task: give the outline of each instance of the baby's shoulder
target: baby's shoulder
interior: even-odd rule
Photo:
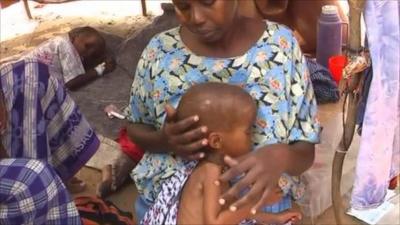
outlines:
[[[222,171],[222,166],[211,162],[205,161],[199,163],[198,167],[196,167],[197,173],[200,174],[206,178],[212,178],[219,177]]]

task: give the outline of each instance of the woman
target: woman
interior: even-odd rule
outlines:
[[[46,163],[35,159],[16,159],[8,158],[8,155],[2,144],[2,135],[1,131],[5,129],[5,125],[7,120],[3,96],[0,89],[0,224],[8,225],[17,224],[63,224],[80,225],[81,221],[77,210],[64,185],[59,177],[52,167]]]
[[[355,181],[352,192],[351,201],[352,212],[360,215],[365,214],[364,210],[368,210],[376,208],[386,201],[386,196],[390,180],[400,174],[400,63],[400,3],[397,1],[369,1],[365,2],[364,16],[369,49],[372,62],[372,79],[370,82],[366,103],[365,113],[363,117],[362,132],[358,156],[355,173]]]
[[[96,135],[67,92],[66,88],[77,88],[114,69],[114,65],[110,60],[94,68],[85,71],[82,62],[92,61],[104,53],[104,40],[97,31],[89,27],[75,29],[65,35],[46,42],[22,57],[19,61],[3,64],[0,68],[0,87],[4,94],[4,100],[9,120],[2,122],[4,135],[3,143],[11,158],[31,158],[45,160],[53,167],[64,182],[69,181],[68,186],[72,192],[79,192],[85,188],[85,184],[77,179],[71,179],[96,151],[99,145],[99,141]]]
[[[147,152],[132,173],[140,195],[136,203],[137,216],[141,219],[154,201],[160,189],[161,184],[184,165],[182,158],[193,159],[202,159],[205,153],[198,150],[209,143],[203,138],[208,128],[202,127],[194,130],[189,128],[200,119],[196,115],[180,121],[175,121],[175,108],[181,96],[192,84],[212,81],[230,83],[240,85],[257,100],[259,111],[253,134],[255,151],[239,159],[225,158],[226,162],[231,168],[222,175],[221,180],[227,181],[242,174],[246,174],[221,197],[220,203],[233,201],[232,209],[240,207],[254,199],[259,200],[251,211],[257,211],[262,207],[268,193],[275,187],[282,174],[299,175],[312,165],[314,157],[314,144],[319,141],[319,125],[316,121],[316,104],[305,61],[298,45],[290,30],[282,26],[256,19],[242,17],[238,13],[237,1],[213,0],[188,1],[184,0],[173,0],[181,26],[155,36],[144,51],[139,62],[134,82],[132,86],[129,115],[131,122],[127,128],[132,140]],[[275,206],[268,207],[267,211],[276,212],[290,208],[290,199],[286,196],[282,202]],[[249,187],[249,191],[236,202],[239,191]]]

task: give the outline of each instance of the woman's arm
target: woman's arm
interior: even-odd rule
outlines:
[[[160,131],[155,129],[153,126],[144,124],[136,123],[128,123],[127,126],[127,130],[129,138],[136,144],[138,145],[143,149],[144,149],[149,152],[156,153],[164,153],[168,151],[166,150],[169,150],[164,147],[163,142]]]
[[[284,173],[288,173],[289,175],[296,176],[300,175],[304,172],[311,167],[314,161],[315,149],[315,145],[311,143],[302,141],[298,141],[291,144],[278,144],[265,146],[258,149],[262,151],[260,155],[264,160],[266,162],[265,159],[269,161],[267,158],[275,159],[279,162],[280,166],[273,167],[280,169]],[[263,166],[269,167],[267,163],[262,163]]]

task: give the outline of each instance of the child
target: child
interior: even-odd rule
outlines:
[[[250,152],[252,148],[252,129],[256,116],[256,104],[249,94],[239,87],[221,83],[206,83],[192,86],[181,100],[177,112],[177,120],[193,115],[198,115],[200,119],[198,125],[207,126],[208,130],[207,136],[208,142],[206,158],[197,164],[193,162],[188,162],[188,170],[175,174],[163,184],[162,190],[153,206],[146,214],[144,220],[140,223],[147,224],[238,224],[246,221],[253,225],[256,221],[269,224],[281,224],[291,221],[300,220],[300,213],[287,211],[277,214],[259,213],[251,215],[251,205],[237,209],[233,207],[229,209],[219,204],[218,200],[223,192],[228,189],[228,184],[223,183],[217,186],[215,182],[222,173],[224,166],[223,158],[225,154],[236,158]],[[265,204],[271,204],[279,201],[283,195],[280,190],[273,193]]]

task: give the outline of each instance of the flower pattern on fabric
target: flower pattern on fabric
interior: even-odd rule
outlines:
[[[269,144],[282,143],[291,143],[297,141],[319,142],[319,135],[320,127],[316,119],[316,103],[311,82],[303,76],[308,73],[305,59],[292,33],[288,28],[267,21],[264,35],[243,55],[226,59],[197,56],[184,45],[179,34],[179,28],[175,28],[155,36],[146,47],[138,64],[135,79],[132,85],[130,104],[126,111],[128,117],[132,122],[149,124],[160,130],[165,118],[164,106],[169,103],[176,107],[183,93],[194,84],[208,82],[221,82],[239,85],[247,91],[256,99],[258,107],[258,117],[254,127],[254,148]],[[168,154],[155,154],[145,153],[143,158],[132,172],[131,177],[135,180],[139,193],[147,200],[153,203],[159,192],[161,182],[183,167],[182,160],[175,158]]]

